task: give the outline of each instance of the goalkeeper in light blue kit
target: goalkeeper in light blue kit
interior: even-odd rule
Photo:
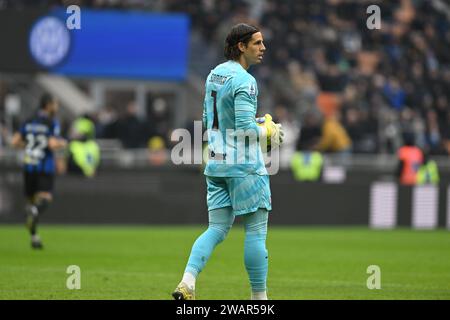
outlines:
[[[232,28],[226,39],[224,54],[228,61],[219,65],[211,71],[206,80],[203,116],[203,124],[208,132],[208,149],[209,158],[204,172],[207,184],[207,203],[209,215],[209,225],[207,230],[195,241],[182,279],[172,295],[176,300],[195,300],[195,279],[204,268],[215,247],[224,240],[233,223],[236,215],[242,217],[245,229],[244,260],[252,291],[251,300],[267,300],[266,284],[268,268],[268,253],[265,245],[267,232],[268,214],[271,209],[271,197],[268,172],[265,167],[261,147],[265,145],[274,148],[282,142],[283,134],[280,125],[274,123],[269,115],[256,119],[258,89],[254,77],[246,71],[249,67],[262,61],[265,48],[262,34],[256,27],[245,24],[238,24]]]

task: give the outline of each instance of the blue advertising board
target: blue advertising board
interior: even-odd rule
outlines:
[[[39,66],[52,73],[70,76],[112,78],[140,79],[166,81],[181,81],[185,79],[187,74],[190,20],[188,16],[183,14],[160,14],[137,11],[95,10],[81,8],[80,21],[80,29],[69,30],[66,25],[66,20],[69,16],[64,8],[51,10],[48,15],[42,16],[32,25],[29,35],[29,46],[30,54]]]

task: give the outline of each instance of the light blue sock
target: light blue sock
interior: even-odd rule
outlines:
[[[209,211],[209,227],[203,234],[198,237],[193,246],[191,252],[185,271],[190,273],[196,277],[203,270],[215,247],[224,240],[230,229],[234,221],[234,215],[230,206]]]
[[[260,209],[254,213],[248,214],[244,216],[245,234],[244,259],[253,293],[254,292],[266,291],[266,285],[268,269],[268,252],[265,245],[267,233],[268,211],[264,209]]]

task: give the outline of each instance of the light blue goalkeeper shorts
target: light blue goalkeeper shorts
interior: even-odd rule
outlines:
[[[207,205],[209,211],[215,209],[231,206],[235,215],[240,215],[255,212],[260,208],[264,208],[269,211],[271,210],[271,197],[269,177],[268,175],[259,175],[253,174],[242,177],[216,177],[206,176],[207,188]]]

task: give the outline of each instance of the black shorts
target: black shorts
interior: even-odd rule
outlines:
[[[37,192],[48,192],[52,193],[54,184],[54,174],[36,173],[24,172],[24,192],[26,197],[30,197],[34,196]]]

